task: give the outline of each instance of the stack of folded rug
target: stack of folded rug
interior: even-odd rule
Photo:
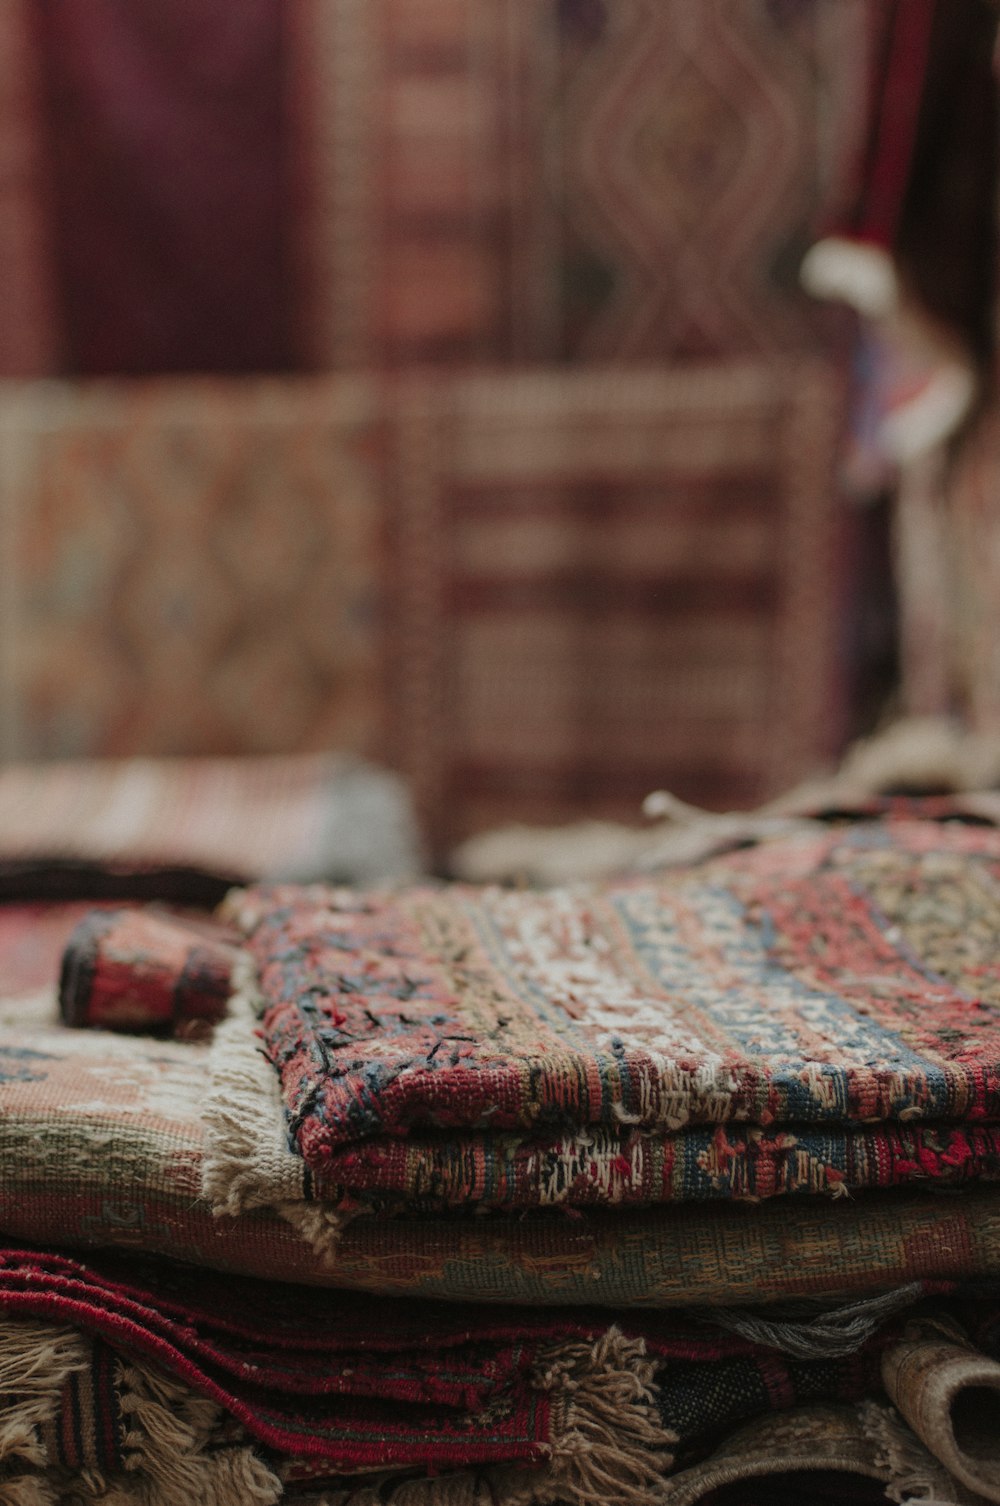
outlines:
[[[81,1024],[155,1027],[152,1037],[65,1028],[19,1004],[0,1041],[0,1502],[316,1502],[418,1506],[751,1503],[764,1476],[771,1501],[1000,1501],[1000,1186],[1000,832],[965,821],[890,819],[802,830],[671,873],[585,888],[534,892],[433,885],[390,892],[273,885],[233,892],[211,929],[133,912],[84,924],[69,946],[62,977],[64,1016]],[[164,1038],[171,1021],[214,1018],[228,977],[234,994],[212,1040]]]

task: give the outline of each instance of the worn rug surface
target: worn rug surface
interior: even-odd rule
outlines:
[[[452,1468],[494,1464],[549,1465],[575,1434],[605,1469],[619,1467],[651,1482],[672,1461],[673,1436],[661,1425],[652,1384],[655,1366],[640,1339],[628,1339],[604,1317],[509,1311],[378,1301],[273,1284],[217,1278],[190,1267],[170,1268],[136,1260],[84,1264],[50,1253],[6,1250],[0,1257],[0,1306],[12,1319],[41,1318],[68,1325],[155,1366],[220,1407],[266,1448],[347,1474],[379,1468]],[[571,1498],[574,1462],[567,1456],[562,1484]],[[607,1408],[615,1410],[617,1443],[606,1429]],[[586,1457],[575,1468],[586,1477]]]
[[[209,1111],[213,1088],[209,1051],[201,1044],[68,1029],[55,1023],[54,991],[31,1004],[22,996],[0,1020],[0,1230],[10,1241],[81,1248],[112,1247],[157,1253],[225,1271],[380,1293],[484,1302],[669,1306],[749,1304],[803,1296],[836,1299],[885,1291],[914,1282],[1000,1276],[1000,1190],[985,1185],[948,1198],[901,1191],[854,1198],[769,1200],[760,1206],[693,1204],[566,1212],[558,1208],[507,1216],[357,1217],[339,1232],[323,1204],[308,1200],[306,1164],[286,1144],[276,1075],[245,1037],[247,1073],[237,1076],[231,1098],[254,1105],[256,1117],[240,1121],[258,1156],[247,1158],[243,1183],[234,1181],[228,1161],[220,1166],[233,1206],[222,1201]]]
[[[280,886],[238,893],[227,907],[256,966],[246,997],[257,1012],[264,1051],[278,1073],[290,1138],[305,1167],[302,1195],[349,1211],[645,1203],[884,1189],[908,1182],[934,1188],[1000,1176],[1000,834],[970,825],[901,820],[804,834],[719,858],[689,871],[600,888],[533,893],[455,886],[380,893]],[[242,1107],[223,1095],[219,1107],[237,1129]],[[246,1176],[245,1151],[234,1137],[233,1176]]]
[[[683,1316],[570,1310],[560,1313],[365,1299],[230,1278],[148,1259],[95,1257],[84,1263],[55,1253],[5,1248],[0,1254],[0,1363],[5,1432],[0,1441],[0,1486],[54,1477],[63,1490],[46,1499],[99,1499],[102,1478],[131,1475],[135,1498],[153,1506],[186,1488],[192,1502],[271,1502],[306,1485],[425,1506],[474,1500],[483,1486],[505,1503],[647,1505],[761,1472],[762,1449],[732,1430],[748,1420],[776,1447],[770,1468],[852,1469],[907,1490],[947,1486],[949,1501],[996,1499],[997,1447],[967,1421],[987,1394],[1000,1395],[1000,1364],[972,1344],[952,1313],[927,1311],[916,1324],[899,1313],[831,1346],[813,1321],[761,1324],[764,1343]],[[779,1442],[800,1440],[802,1408],[836,1419],[797,1458]],[[978,1304],[977,1337],[996,1331],[996,1308]],[[858,1454],[846,1445],[850,1432],[868,1445]],[[719,1473],[719,1438],[722,1458],[742,1468]]]
[[[500,1500],[585,1502],[604,1488],[607,1500],[636,1505],[661,1499],[665,1477],[704,1461],[716,1441],[742,1422],[806,1405],[887,1400],[884,1388],[926,1449],[960,1481],[996,1500],[990,1481],[1000,1454],[972,1418],[985,1396],[1000,1399],[997,1304],[980,1300],[805,1316],[751,1319],[739,1333],[701,1316],[574,1309],[559,1311],[394,1301],[228,1277],[154,1259],[106,1255],[77,1260],[53,1251],[0,1249],[0,1353],[5,1395],[12,1394],[44,1350],[55,1407],[45,1420],[47,1457],[67,1467],[127,1468],[137,1372],[199,1399],[229,1428],[228,1445],[249,1441],[284,1482],[300,1482],[361,1474],[484,1470]],[[85,1365],[59,1362],[59,1328],[69,1355],[86,1343]],[[39,1321],[60,1327],[38,1332]]]

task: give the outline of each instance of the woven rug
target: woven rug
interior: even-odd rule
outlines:
[[[366,380],[344,382],[167,378],[135,383],[11,384],[0,395],[0,436],[9,462],[0,478],[0,499],[7,531],[2,569],[8,609],[9,654],[0,673],[0,747],[5,761],[141,755],[274,755],[335,749],[362,755],[374,752],[383,728],[378,610],[381,574],[377,438],[384,417]]]
[[[613,1204],[880,1189],[906,1182],[940,1186],[995,1178],[1000,1170],[1000,976],[994,942],[1000,922],[1000,838],[993,830],[904,820],[789,838],[673,876],[575,892],[419,888],[390,894],[284,888],[246,891],[227,908],[256,964],[255,1000],[266,1054],[278,1072],[291,1138],[308,1171],[300,1195],[352,1211],[399,1208]],[[241,1184],[253,1175],[245,1160],[253,1140],[240,1125],[260,1103],[259,1086],[237,1102],[222,1084],[215,1103],[215,1138]],[[272,1177],[267,1143],[261,1152],[262,1183]]]
[[[402,1471],[484,1470],[500,1500],[584,1502],[600,1484],[615,1503],[655,1501],[678,1464],[693,1465],[740,1421],[811,1404],[879,1398],[880,1366],[895,1401],[926,1446],[960,1478],[992,1498],[997,1451],[962,1422],[988,1386],[1000,1395],[1000,1364],[973,1347],[954,1314],[943,1308],[914,1322],[898,1313],[831,1344],[814,1321],[761,1323],[763,1342],[679,1315],[478,1307],[374,1299],[211,1275],[195,1268],[131,1256],[73,1260],[51,1251],[0,1250],[0,1359],[8,1375],[19,1356],[11,1327],[43,1320],[79,1331],[94,1345],[82,1387],[63,1394],[64,1426],[49,1429],[85,1455],[84,1438],[108,1468],[126,1451],[124,1363],[156,1372],[220,1410],[233,1426],[231,1436],[255,1441],[284,1480]],[[996,1332],[996,1305],[974,1304],[980,1330]],[[972,1448],[954,1446],[963,1426]],[[69,1420],[72,1406],[89,1420]]]
[[[325,1205],[305,1200],[305,1164],[285,1144],[276,1075],[250,1046],[250,1065],[267,1075],[236,1082],[257,1115],[241,1124],[258,1153],[242,1186],[226,1178],[234,1203],[228,1210],[211,1184],[215,1144],[204,1120],[212,1082],[207,1049],[195,1043],[131,1038],[58,1026],[54,992],[32,1003],[22,996],[0,1015],[0,1229],[9,1239],[50,1246],[111,1247],[160,1253],[212,1268],[379,1293],[490,1302],[628,1305],[750,1304],[805,1296],[837,1299],[885,1291],[917,1281],[1000,1276],[1000,1195],[991,1188],[969,1189],[959,1199],[897,1193],[838,1200],[792,1199],[755,1206],[668,1205],[644,1210],[582,1211],[572,1219],[559,1209],[512,1217],[356,1218],[332,1237]]]
[[[650,368],[524,369],[456,376],[423,373],[398,384],[388,440],[386,510],[392,589],[385,598],[390,761],[407,775],[431,839],[442,853],[462,837],[511,820],[550,824],[585,817],[635,822],[648,790],[666,785],[685,799],[716,808],[744,807],[786,788],[832,754],[838,701],[836,585],[828,567],[838,526],[831,484],[838,440],[840,379],[822,362],[793,360],[696,362]]]
[[[740,1506],[756,1506],[771,1501],[770,1481],[794,1477],[799,1485],[798,1502],[824,1499],[813,1494],[813,1476],[838,1476],[844,1489],[840,1499],[851,1505],[869,1499],[867,1482],[878,1480],[886,1487],[887,1500],[928,1500],[956,1506],[982,1506],[982,1497],[967,1490],[926,1450],[890,1408],[871,1402],[852,1407],[820,1406],[803,1408],[759,1420],[736,1431],[722,1442],[710,1459],[666,1481],[663,1500],[671,1506],[707,1506],[716,1491],[761,1481],[762,1493],[737,1491],[733,1499]],[[720,1499],[730,1506],[728,1489]]]
[[[207,1278],[191,1268],[155,1269],[134,1259],[119,1265],[114,1276],[52,1254],[7,1252],[0,1259],[0,1304],[11,1318],[40,1317],[77,1328],[153,1365],[220,1407],[268,1450],[312,1462],[313,1473],[352,1474],[381,1468],[439,1470],[500,1464],[544,1467],[543,1496],[574,1501],[617,1468],[623,1477],[619,1501],[652,1501],[654,1481],[671,1464],[673,1439],[660,1423],[652,1385],[654,1365],[640,1340],[629,1340],[605,1320],[588,1324],[500,1310],[484,1325],[476,1310],[405,1303],[369,1303],[287,1287]],[[521,1496],[536,1498],[527,1476]],[[614,1434],[606,1427],[610,1409],[615,1413]]]
[[[832,1492],[833,1482],[881,1481],[892,1499],[942,1499],[959,1506],[998,1498],[987,1475],[985,1497],[964,1486],[881,1399],[848,1405],[796,1404],[776,1362],[761,1371],[771,1384],[752,1421],[673,1471],[676,1438],[657,1424],[659,1381],[671,1367],[643,1358],[643,1346],[612,1331],[597,1342],[544,1334],[521,1342],[518,1367],[488,1329],[471,1344],[459,1308],[449,1328],[430,1318],[416,1350],[398,1347],[414,1335],[412,1323],[395,1339],[376,1332],[362,1352],[329,1343],[338,1325],[326,1315],[301,1349],[278,1287],[279,1339],[265,1357],[253,1346],[259,1335],[213,1292],[206,1294],[217,1316],[214,1358],[222,1386],[186,1354],[213,1326],[177,1297],[189,1274],[176,1267],[172,1299],[159,1289],[128,1290],[60,1257],[5,1253],[0,1323],[4,1432],[0,1448],[0,1488],[11,1501],[80,1502],[110,1498],[124,1506],[175,1506],[179,1499],[208,1506],[270,1505],[279,1500],[390,1502],[403,1506],[471,1506],[484,1490],[505,1506],[560,1500],[571,1506],[600,1497],[615,1506],[654,1501],[694,1502],[741,1482],[793,1474],[806,1498],[817,1499],[811,1484],[831,1486],[830,1503],[858,1498]],[[399,1468],[393,1462],[405,1452],[441,1458],[458,1452],[458,1469]],[[523,1432],[532,1433],[535,1464],[489,1464],[483,1456],[525,1453]],[[290,1453],[261,1442],[261,1434],[305,1441],[306,1452]],[[535,1390],[536,1406],[518,1416],[511,1400]],[[357,1343],[359,1329],[340,1321],[341,1337]],[[340,1452],[355,1461],[346,1473],[331,1462]],[[708,1358],[701,1368],[709,1390],[715,1363]],[[11,1313],[46,1310],[46,1320]],[[616,1411],[614,1429],[607,1428],[609,1401]],[[21,1291],[12,1286],[15,1271],[26,1280]],[[92,1333],[112,1330],[110,1344]],[[519,1330],[513,1314],[503,1331]],[[568,1420],[573,1433],[558,1438]]]
[[[303,319],[318,368],[485,361],[650,360],[799,349],[813,342],[818,323],[795,284],[795,269],[817,209],[825,204],[864,127],[866,5],[826,6],[819,0],[781,6],[761,0],[688,6],[684,0],[565,0],[562,4],[507,0],[469,12],[439,0],[403,10],[386,0],[306,0],[294,10],[288,34],[308,170],[301,227],[312,302]]]

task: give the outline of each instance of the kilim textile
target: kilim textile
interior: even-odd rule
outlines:
[[[420,1202],[525,1207],[540,1203],[611,1203],[887,1187],[916,1178],[927,1186],[995,1176],[1000,1168],[1000,979],[994,941],[1000,924],[1000,837],[993,829],[903,820],[790,837],[674,875],[585,890],[518,891],[420,888],[390,893],[280,887],[235,895],[230,910],[257,965],[263,1044],[280,1077],[289,1130],[323,1197],[329,1185]]]
[[[655,367],[527,370],[407,378],[398,389],[386,448],[391,480],[384,509],[392,548],[385,605],[387,691],[392,709],[386,758],[406,774],[434,844],[446,847],[471,833],[512,820],[552,824],[585,816],[635,822],[645,794],[660,786],[710,808],[744,807],[785,789],[829,756],[838,728],[838,529],[834,476],[841,404],[838,378],[823,361],[704,361]]]
[[[391,1470],[424,1470],[432,1479],[447,1467],[478,1474],[492,1464],[502,1466],[492,1485],[525,1504],[556,1500],[586,1506],[597,1482],[619,1479],[607,1499],[616,1506],[654,1506],[662,1470],[671,1466],[673,1437],[659,1423],[653,1386],[654,1365],[641,1344],[600,1322],[595,1336],[571,1320],[553,1328],[543,1313],[520,1322],[499,1310],[481,1332],[474,1312],[448,1307],[435,1314],[409,1303],[385,1312],[331,1295],[322,1303],[308,1290],[207,1282],[196,1270],[163,1275],[152,1287],[134,1260],[118,1281],[55,1255],[10,1252],[0,1260],[11,1279],[0,1297],[7,1318],[22,1322],[42,1314],[52,1322],[108,1336],[119,1355],[136,1366],[154,1364],[265,1444],[270,1461],[301,1478]],[[120,1373],[106,1380],[105,1412],[130,1409]],[[13,1417],[18,1419],[15,1356],[4,1353],[4,1374],[13,1376]],[[232,1493],[204,1497],[219,1506],[254,1498]]]
[[[666,784],[687,799],[714,806],[746,804],[787,787],[830,753],[839,702],[836,464],[841,382],[826,362],[792,357],[648,367],[524,368],[457,374],[429,371],[390,383],[365,374],[291,381],[160,380],[141,383],[13,386],[0,393],[0,504],[6,527],[0,582],[9,609],[0,682],[0,753],[8,760],[315,753],[332,748],[381,760],[406,776],[435,849],[506,819],[561,821],[586,814],[635,821],[647,791]],[[249,829],[224,820],[229,801],[203,825],[245,853]],[[290,845],[303,844],[300,806],[286,828]],[[194,839],[200,822],[184,818],[175,835]],[[165,835],[155,813],[140,839]],[[45,826],[65,841],[70,821]]]
[[[73,1324],[128,1353],[142,1355],[218,1404],[269,1447],[322,1460],[343,1474],[375,1466],[449,1466],[505,1461],[542,1462],[551,1440],[551,1403],[544,1387],[532,1383],[530,1372],[556,1360],[558,1343],[599,1337],[609,1327],[550,1321],[543,1313],[526,1322],[497,1308],[488,1324],[477,1311],[446,1306],[432,1313],[417,1303],[374,1304],[329,1293],[321,1300],[309,1289],[221,1279],[190,1269],[152,1271],[133,1257],[111,1276],[65,1258],[44,1253],[4,1252],[0,1257],[0,1303],[9,1315]]]
[[[50,1252],[4,1249],[0,1255],[0,1358],[13,1386],[34,1342],[49,1344],[52,1371],[61,1334],[78,1349],[76,1365],[53,1375],[54,1404],[42,1430],[48,1465],[109,1470],[142,1467],[135,1456],[136,1388],[158,1370],[181,1403],[188,1392],[211,1404],[205,1418],[217,1433],[224,1416],[230,1446],[253,1439],[286,1483],[317,1482],[379,1470],[385,1500],[406,1471],[482,1470],[502,1499],[583,1501],[588,1464],[622,1468],[609,1500],[640,1502],[655,1500],[712,1463],[711,1449],[742,1419],[753,1418],[764,1433],[797,1430],[799,1409],[853,1400],[887,1482],[901,1473],[879,1433],[887,1430],[879,1362],[896,1404],[907,1416],[916,1411],[916,1436],[895,1420],[896,1448],[947,1480],[942,1460],[960,1481],[996,1500],[986,1459],[996,1460],[995,1446],[955,1459],[956,1418],[978,1388],[1000,1385],[1000,1365],[962,1339],[951,1318],[894,1319],[842,1358],[790,1359],[779,1351],[683,1318],[623,1313],[620,1326],[609,1326],[610,1315],[568,1310],[560,1313],[377,1301],[210,1276],[192,1268],[147,1260],[100,1257],[84,1263]],[[614,1404],[621,1453],[598,1456],[602,1405]],[[966,1383],[938,1384],[961,1345]],[[566,1471],[563,1447],[577,1453],[577,1469]],[[511,1464],[534,1465],[534,1472],[510,1473]],[[806,1450],[798,1468],[819,1467]],[[40,1319],[59,1328],[31,1329]]]
[[[797,266],[818,213],[826,210],[862,129],[868,2],[728,0],[497,0],[486,7],[463,0],[305,0],[290,9],[289,40],[306,180],[301,221],[308,335],[316,365],[341,369],[444,363],[651,361],[782,353],[815,344],[818,320],[796,284]]]
[[[623,1306],[745,1305],[801,1297],[838,1299],[879,1293],[914,1282],[1000,1276],[1000,1194],[985,1186],[948,1199],[896,1193],[854,1199],[770,1201],[761,1206],[667,1206],[645,1210],[585,1211],[571,1219],[558,1209],[509,1218],[357,1218],[326,1242],[302,1220],[315,1212],[322,1233],[322,1206],[304,1201],[302,1157],[287,1151],[277,1095],[269,1105],[251,1080],[251,1101],[263,1100],[250,1131],[266,1150],[268,1127],[285,1153],[277,1181],[264,1187],[264,1202],[277,1201],[282,1213],[256,1206],[217,1212],[202,1186],[215,1145],[204,1113],[213,1087],[206,1048],[196,1043],[124,1037],[57,1026],[54,991],[33,1006],[24,994],[11,1003],[0,1032],[0,1228],[9,1241],[82,1248],[109,1247],[157,1253],[215,1269],[383,1294],[496,1303]],[[261,1181],[260,1159],[246,1151],[246,1171],[254,1187]]]
[[[693,9],[683,0],[499,0],[485,8],[458,0],[402,5],[393,0],[251,0],[236,27],[223,0],[165,16],[151,0],[90,0],[41,8],[5,0],[5,41],[11,41],[9,120],[1,119],[9,245],[3,352],[10,376],[69,369],[80,372],[386,368],[406,363],[661,359],[787,351],[809,344],[821,322],[795,285],[796,263],[818,211],[825,209],[859,133],[869,4],[708,0]],[[58,285],[58,318],[37,295]],[[26,109],[26,83],[36,74],[45,85]]]
[[[50,1251],[0,1250],[0,1306],[9,1317],[68,1324],[164,1371],[222,1408],[263,1445],[325,1463],[333,1473],[392,1466],[452,1467],[502,1461],[543,1462],[557,1424],[559,1383],[547,1380],[571,1355],[578,1389],[587,1375],[586,1345],[593,1347],[594,1367],[636,1376],[635,1400],[662,1424],[646,1440],[661,1469],[690,1457],[744,1419],[809,1403],[858,1400],[880,1394],[883,1369],[900,1408],[928,1414],[916,1420],[922,1437],[934,1432],[969,1388],[1000,1385],[1000,1365],[972,1346],[945,1310],[911,1321],[899,1314],[840,1354],[793,1358],[776,1348],[678,1316],[566,1309],[555,1311],[403,1302],[214,1276],[194,1268],[137,1258],[92,1257],[84,1263]],[[927,1380],[960,1352],[969,1371],[962,1382],[950,1384],[943,1404],[932,1395]],[[980,1303],[976,1323],[987,1334],[996,1330],[996,1308]]]
[[[955,1506],[982,1506],[982,1497],[962,1487],[886,1406],[870,1402],[854,1406],[813,1406],[756,1420],[726,1437],[710,1458],[666,1481],[663,1500],[671,1506],[715,1506],[717,1490],[719,1506],[770,1506],[771,1501],[789,1499],[771,1494],[772,1479],[787,1484],[794,1480],[799,1490],[790,1496],[790,1503],[838,1501],[850,1506],[870,1500],[870,1483],[877,1480],[887,1486],[885,1500],[909,1499],[948,1502]],[[821,1479],[833,1474],[842,1487],[840,1495],[813,1494],[817,1472]]]
[[[189,379],[140,382],[11,384],[0,393],[0,444],[8,461],[0,478],[0,502],[7,531],[1,574],[9,615],[0,691],[0,749],[5,761],[92,757],[239,755],[329,751],[371,755],[383,721],[378,613],[381,588],[378,408],[370,382]]]

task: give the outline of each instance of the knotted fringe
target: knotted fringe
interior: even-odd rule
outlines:
[[[901,1506],[919,1502],[923,1506],[982,1506],[982,1497],[967,1490],[924,1446],[893,1408],[869,1401],[859,1404],[858,1414],[864,1433],[876,1450],[876,1461],[886,1474],[886,1495]]]
[[[361,1488],[332,1489],[312,1498],[312,1506],[466,1506],[549,1506],[657,1506],[663,1494],[663,1472],[671,1467],[676,1436],[663,1430],[655,1406],[653,1386],[654,1365],[641,1341],[627,1339],[615,1328],[593,1344],[575,1343],[552,1347],[540,1359],[533,1378],[538,1388],[550,1393],[552,1401],[551,1457],[538,1468],[495,1467],[440,1476],[403,1479],[394,1485],[389,1475]]]
[[[18,1479],[0,1482],[0,1503],[4,1506],[61,1506],[62,1499],[56,1486],[42,1476],[23,1476]]]
[[[235,1216],[254,1208],[270,1208],[288,1221],[325,1265],[333,1266],[341,1231],[351,1215],[331,1205],[306,1202],[304,1162],[290,1151],[285,1140],[285,1117],[276,1073],[259,1048],[254,1029],[262,1006],[252,961],[245,953],[233,971],[234,993],[230,1001],[228,1018],[215,1030],[210,1059],[210,1087],[203,1116],[206,1137],[201,1186],[214,1214]]]
[[[216,1404],[191,1392],[186,1386],[139,1365],[119,1365],[120,1406],[128,1426],[124,1442],[125,1469],[131,1477],[132,1490],[108,1498],[107,1506],[126,1506],[207,1506],[273,1506],[282,1496],[282,1483],[246,1443],[221,1443],[221,1431],[226,1415]]]
[[[59,1496],[43,1474],[49,1459],[41,1437],[41,1429],[55,1418],[60,1408],[63,1388],[72,1375],[87,1368],[91,1351],[85,1339],[74,1331],[30,1320],[15,1320],[0,1312],[0,1506],[55,1506]]]
[[[677,1435],[664,1431],[655,1406],[655,1364],[647,1356],[642,1340],[630,1340],[614,1327],[593,1344],[568,1344],[551,1351],[537,1369],[535,1385],[552,1394],[553,1412],[552,1454],[544,1494],[528,1498],[538,1501],[565,1501],[577,1506],[642,1506],[660,1499],[663,1473],[672,1466]]]
[[[0,1506],[274,1506],[283,1493],[280,1481],[244,1443],[220,1442],[223,1410],[176,1383],[138,1367],[119,1364],[117,1378],[120,1406],[129,1428],[124,1439],[125,1473],[110,1478],[94,1468],[76,1472],[59,1465],[45,1445],[46,1432],[57,1427],[64,1389],[71,1376],[88,1369],[93,1354],[88,1339],[77,1331],[31,1321],[12,1320],[0,1314]]]

